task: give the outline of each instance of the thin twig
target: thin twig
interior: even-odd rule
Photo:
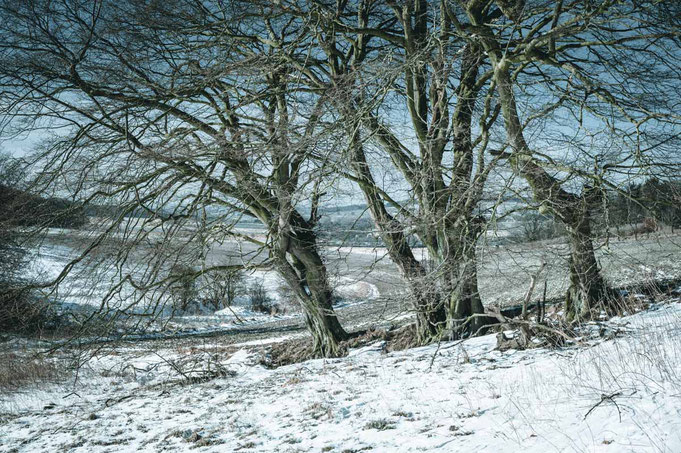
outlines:
[[[623,394],[620,392],[616,392],[610,395],[602,394],[600,401],[590,408],[590,409],[585,415],[583,420],[586,420],[589,414],[599,406],[605,401],[609,401],[613,403],[618,410],[619,420],[621,423],[621,411],[618,404],[615,402],[614,398]]]

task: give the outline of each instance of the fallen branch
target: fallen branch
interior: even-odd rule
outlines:
[[[520,330],[523,337],[522,342],[525,347],[527,347],[531,338],[535,335],[535,331],[539,331],[559,337],[566,341],[575,341],[574,337],[559,329],[555,328],[536,322],[528,320],[515,318],[509,319],[503,315],[498,307],[489,307],[486,313],[480,314],[472,314],[471,318],[479,316],[487,317],[492,316],[498,320],[501,327],[506,330]]]
[[[609,395],[603,394],[602,393],[600,401],[590,408],[588,412],[585,415],[583,420],[586,420],[589,414],[599,406],[605,401],[609,401],[613,403],[618,410],[619,420],[621,423],[621,411],[619,406],[614,399],[614,398],[623,394],[620,392],[616,392]]]

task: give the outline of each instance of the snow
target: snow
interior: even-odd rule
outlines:
[[[344,299],[348,299],[366,301],[376,299],[380,296],[378,288],[373,284],[363,281],[359,281],[346,277],[342,277],[338,283],[334,285],[336,294]]]
[[[301,313],[290,300],[284,300],[285,295],[282,291],[283,284],[281,279],[275,271],[255,270],[245,275],[244,287],[257,283],[262,284],[270,299],[282,309],[275,317],[267,313],[257,312],[250,309],[250,296],[246,290],[237,296],[231,306],[218,311],[197,301],[193,306],[194,311],[186,313],[175,312],[168,294],[151,294],[146,296],[137,304],[129,306],[128,302],[134,292],[131,288],[124,287],[121,294],[113,299],[107,301],[106,309],[114,311],[124,309],[127,314],[156,312],[161,322],[162,327],[151,326],[148,330],[153,331],[158,329],[183,330],[200,330],[205,333],[232,329],[240,327],[261,325],[276,320],[301,318]],[[95,271],[91,265],[81,265],[69,274],[57,292],[50,294],[61,311],[88,314],[99,309],[109,288],[118,278],[115,268],[105,265]],[[35,251],[30,270],[30,276],[39,280],[50,280],[57,277],[69,261],[78,255],[74,245],[46,243]],[[334,279],[333,284],[337,296],[341,299],[338,307],[371,302],[381,295],[376,285],[361,279],[341,276]]]
[[[91,360],[81,371],[78,385],[47,387],[25,393],[0,396],[0,451],[72,451],[76,452],[188,450],[280,452],[295,451],[366,451],[379,452],[444,451],[546,452],[555,451],[600,452],[681,452],[681,305],[677,299],[638,314],[609,321],[606,326],[590,326],[593,332],[606,332],[572,348],[496,351],[494,335],[385,354],[381,341],[350,352],[347,358],[314,360],[271,370],[258,365],[262,347],[247,347],[228,352],[204,343],[194,348],[152,350],[137,346]],[[222,369],[224,376],[197,383],[184,383],[174,367],[190,374]]]

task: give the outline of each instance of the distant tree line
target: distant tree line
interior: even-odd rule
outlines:
[[[88,222],[85,210],[82,205],[60,198],[46,198],[0,183],[0,222],[18,227],[32,227],[37,226],[61,228],[80,228]]]
[[[681,227],[681,179],[671,179],[663,180],[656,177],[651,177],[642,183],[633,183],[628,185],[622,191],[610,196],[608,214],[611,222],[615,225],[635,224],[643,222],[647,219],[651,219],[669,226],[673,229]]]
[[[654,176],[642,181],[628,184],[618,191],[609,191],[607,195],[607,210],[594,214],[594,226],[596,231],[601,234],[611,227],[631,226],[631,234],[638,232],[651,232],[663,225],[671,227],[672,232],[676,229],[681,227],[681,180],[675,179],[661,179]],[[549,239],[566,235],[567,231],[551,217],[532,210],[519,213],[518,218],[519,225],[513,237],[521,241],[535,241]]]

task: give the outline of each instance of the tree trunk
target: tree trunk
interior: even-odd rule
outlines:
[[[318,252],[316,237],[311,225],[307,224],[294,210],[291,215],[292,231],[286,230],[278,231],[279,241],[276,256],[276,262],[277,270],[294,292],[301,305],[305,316],[305,320],[313,339],[313,350],[316,355],[322,357],[334,357],[340,355],[341,351],[339,343],[347,339],[348,335],[339,322],[332,305],[332,292],[328,282],[328,276],[325,264]]]
[[[306,268],[305,277],[307,299],[304,303],[306,322],[312,334],[314,351],[324,357],[337,356],[339,352],[338,343],[348,338],[347,334],[340,324],[332,306],[332,292],[328,284],[328,279],[325,265],[321,258],[315,250],[304,250],[304,254],[294,250],[297,257],[302,261]]]
[[[471,318],[472,315],[476,315],[484,313],[484,308],[480,296],[478,288],[476,264],[475,259],[460,262],[461,271],[453,291],[449,296],[448,329],[452,339],[456,339],[475,334],[485,325],[486,321],[484,317],[476,316]]]
[[[436,277],[430,272],[415,258],[399,223],[393,219],[382,204],[370,203],[370,211],[385,244],[391,260],[396,264],[407,284],[416,316],[416,334],[418,343],[424,345],[439,340],[446,325],[446,307],[442,297],[442,293]]]
[[[448,271],[444,274],[445,280],[442,285],[446,288],[447,302],[447,330],[452,339],[459,338],[477,333],[488,321],[482,316],[470,316],[484,313],[484,307],[481,300],[478,288],[476,251],[476,245],[480,229],[480,225],[477,219],[472,219],[465,223],[468,227],[458,235],[454,236],[450,234],[448,257],[443,263],[444,268],[449,267]]]
[[[442,334],[446,325],[446,308],[442,298],[442,294],[438,287],[434,278],[421,267],[419,271],[407,274],[403,272],[403,275],[408,283],[413,300],[416,314],[416,333],[418,344],[425,345],[441,339]]]
[[[454,268],[450,274],[448,301],[448,332],[453,339],[476,334],[489,321],[484,317],[471,315],[480,315],[485,312],[478,289],[477,273],[476,244],[485,221],[483,218],[474,216],[471,211],[480,199],[480,195],[470,189],[475,182],[472,178],[474,149],[472,141],[472,127],[473,115],[480,88],[477,85],[479,68],[485,58],[480,45],[469,43],[465,46],[461,59],[461,71],[456,108],[452,117],[454,169],[450,190],[451,196],[441,215],[446,218],[448,212],[452,212],[454,228],[446,227],[443,235],[448,239],[443,243],[448,245],[450,265]],[[452,205],[467,206],[462,209],[451,210]]]
[[[304,311],[306,324],[312,336],[313,342],[313,350],[315,354],[321,357],[338,357],[342,352],[339,346],[340,341],[347,340],[348,336],[338,320],[332,306],[331,292],[327,290],[321,291],[311,290],[309,296],[302,298],[302,306]]]
[[[352,166],[355,171],[358,184],[363,193],[373,220],[384,242],[391,260],[396,264],[402,276],[406,280],[416,315],[416,330],[418,343],[424,345],[440,338],[443,329],[446,321],[446,312],[437,285],[432,281],[423,265],[416,259],[405,235],[403,225],[388,212],[371,173],[358,133],[354,131],[352,139]]]
[[[302,293],[301,301],[305,315],[306,322],[313,338],[313,351],[321,357],[331,357],[338,356],[340,352],[339,342],[346,340],[348,336],[338,320],[332,305],[332,292],[329,286],[326,267],[315,248],[293,244],[292,253],[301,262],[302,280],[298,283]]]
[[[511,76],[511,64],[505,57],[492,31],[481,22],[479,13],[469,10],[469,16],[474,24],[481,26],[482,36],[481,41],[494,67],[494,79],[496,83],[507,135],[512,151],[508,158],[514,172],[525,179],[533,191],[535,199],[565,224],[568,229],[570,252],[570,286],[566,296],[565,313],[566,320],[576,322],[590,317],[594,309],[607,298],[608,293],[596,261],[592,242],[590,216],[589,214],[591,202],[587,187],[580,197],[563,189],[560,181],[548,173],[539,161],[535,159],[532,151],[526,141],[515,98]]]
[[[569,268],[570,285],[566,295],[564,311],[566,320],[570,322],[578,322],[590,319],[597,314],[596,310],[608,299],[609,291],[601,275],[595,255],[593,246],[589,211],[585,202],[583,208],[578,210],[573,216],[568,226],[568,239],[570,251]]]

